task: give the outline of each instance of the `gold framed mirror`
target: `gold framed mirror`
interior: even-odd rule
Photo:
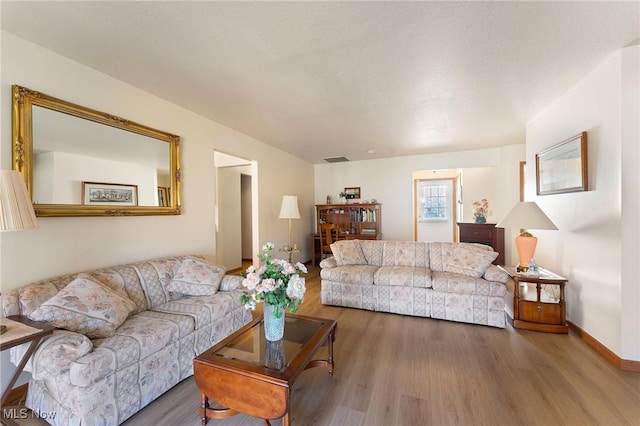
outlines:
[[[95,216],[180,215],[180,191],[179,136],[148,127],[117,116],[78,105],[14,84],[12,118],[12,150],[13,168],[24,176],[37,216]]]

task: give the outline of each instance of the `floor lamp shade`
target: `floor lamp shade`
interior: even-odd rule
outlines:
[[[301,217],[298,209],[297,196],[289,195],[284,195],[282,201],[281,209],[279,216],[280,219],[300,219]]]
[[[518,269],[525,270],[530,261],[534,258],[535,251],[538,239],[525,230],[530,229],[555,230],[559,229],[555,225],[539,207],[535,202],[519,202],[495,227],[510,228],[518,228],[522,231],[515,239],[516,248],[518,253],[519,262]]]
[[[0,231],[4,231],[28,229],[37,227],[36,218],[31,199],[29,194],[23,177],[19,172],[11,170],[0,170]]]
[[[291,219],[300,219],[301,217],[298,209],[297,196],[289,195],[284,195],[282,201],[281,209],[279,216],[280,219],[288,219],[289,230],[288,245],[284,248],[287,250],[292,250],[292,237],[291,239],[292,232],[291,223]]]

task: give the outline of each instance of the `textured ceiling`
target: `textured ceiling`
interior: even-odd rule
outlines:
[[[524,142],[525,123],[614,52],[640,38],[640,2],[289,2],[2,2],[2,28],[21,37],[314,163],[321,163],[323,158],[343,156],[353,160],[502,146]]]

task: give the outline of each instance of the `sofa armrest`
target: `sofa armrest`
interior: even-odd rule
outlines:
[[[87,336],[77,333],[64,330],[55,330],[54,333],[43,341],[29,361],[27,371],[31,371],[33,378],[37,380],[43,380],[57,377],[68,372],[72,363],[79,358],[81,358],[92,350],[93,345],[91,341]],[[11,359],[13,363],[16,355],[21,356],[20,350],[26,351],[28,346],[22,345],[17,347],[17,351],[11,353]]]
[[[507,283],[509,276],[508,274],[496,265],[490,265],[485,271],[483,278],[488,281],[498,282],[503,283]]]
[[[70,368],[70,381],[72,385],[84,387],[88,386],[115,372],[117,367],[116,356],[112,351],[98,349],[74,361]]]
[[[328,269],[337,267],[337,263],[335,257],[331,256],[322,260],[319,265],[321,269]]]
[[[225,275],[222,280],[218,291],[227,292],[235,290],[242,287],[243,277],[234,275]]]

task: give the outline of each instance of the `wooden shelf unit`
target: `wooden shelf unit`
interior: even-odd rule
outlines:
[[[359,204],[328,204],[316,205],[316,233],[320,233],[320,223],[335,223],[339,228],[339,236],[350,239],[380,239],[382,234],[381,231],[381,205],[377,203],[363,203]]]

